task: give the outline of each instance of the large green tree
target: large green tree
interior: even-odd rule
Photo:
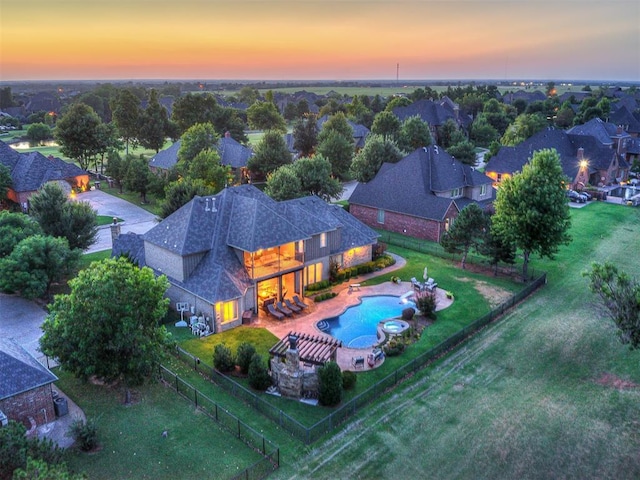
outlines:
[[[219,136],[213,124],[209,122],[205,123],[197,123],[187,129],[181,136],[180,148],[178,152],[178,161],[188,165],[200,152],[206,150],[214,150],[219,139]]]
[[[139,143],[138,140],[141,113],[140,100],[131,89],[120,89],[111,104],[112,116],[112,120],[116,127],[120,136],[125,143],[126,150],[126,154],[129,155],[129,145],[135,146]]]
[[[286,122],[284,118],[273,103],[266,101],[268,102],[255,101],[247,110],[247,117],[250,128],[258,130],[269,130],[278,131],[281,133],[287,133]]]
[[[183,206],[196,196],[204,196],[213,195],[217,192],[214,187],[205,183],[203,180],[186,177],[170,183],[167,187],[165,193],[165,198],[161,206],[161,217],[165,218]]]
[[[409,153],[418,148],[426,147],[432,144],[432,137],[428,123],[423,120],[417,114],[404,120],[400,128],[398,147],[405,152]]]
[[[82,169],[88,169],[90,163],[95,157],[108,150],[115,140],[104,136],[104,127],[102,121],[92,108],[82,103],[78,103],[70,106],[66,113],[58,120],[54,132],[54,137],[59,144],[61,153],[77,161]]]
[[[39,191],[30,197],[30,214],[39,224],[45,234],[66,239],[70,248],[85,250],[95,242],[98,233],[97,222],[97,215],[88,202],[70,201],[59,185],[52,183],[47,183]]]
[[[401,123],[397,116],[390,111],[384,111],[377,114],[374,119],[371,129],[371,133],[379,135],[388,140],[398,141],[400,137]]]
[[[640,282],[623,271],[619,271],[617,267],[608,261],[603,264],[593,263],[591,271],[584,273],[590,280],[589,288],[599,299],[601,305],[618,329],[618,335],[621,343],[630,345],[630,349],[637,349],[640,345]]]
[[[292,157],[281,133],[277,131],[266,131],[256,147],[254,156],[250,157],[247,163],[247,167],[253,174],[259,178],[264,178],[279,167],[288,164],[292,163]]]
[[[265,193],[275,200],[281,201],[302,197],[302,184],[295,164],[288,164],[280,167],[268,175],[265,189]]]
[[[352,139],[344,137],[342,134],[332,130],[327,135],[323,136],[323,140],[319,143],[316,150],[318,155],[322,156],[330,161],[331,169],[331,174],[340,178],[345,178],[348,174],[354,154],[354,147]]]
[[[43,123],[32,123],[27,129],[27,137],[30,143],[37,145],[41,144],[44,141],[52,138],[53,133],[50,127]]]
[[[125,172],[124,183],[125,187],[129,190],[139,193],[143,203],[147,202],[146,196],[151,188],[152,176],[153,175],[149,169],[147,161],[142,158],[132,158],[128,163],[126,174]]]
[[[352,162],[351,169],[351,173],[354,178],[360,182],[367,182],[373,179],[384,162],[396,163],[403,157],[402,153],[393,141],[387,140],[378,135],[370,135],[367,139],[364,148],[357,153]]]
[[[0,213],[0,258],[9,255],[17,244],[24,239],[34,235],[43,234],[42,229],[36,221],[28,215],[21,213],[13,213],[3,209]]]
[[[167,111],[160,103],[158,93],[155,89],[151,89],[147,107],[140,114],[140,123],[138,131],[138,136],[140,143],[143,147],[155,150],[157,154],[163,146],[167,137],[172,133]]]
[[[353,142],[353,128],[352,128],[343,112],[339,112],[330,116],[322,125],[321,131],[318,136],[318,142],[322,142],[325,138],[331,134],[331,132],[336,132]]]
[[[40,235],[35,235],[24,239],[17,244],[9,255],[0,260],[0,289],[20,292],[23,297],[30,299],[43,297],[49,293],[52,283],[59,281],[74,271],[78,264],[81,253],[79,249],[71,250],[66,239]]]
[[[562,170],[559,154],[553,149],[544,149],[535,152],[529,163],[524,166],[521,172],[503,181],[500,186],[494,206],[495,210],[492,223],[497,235],[502,236],[506,241],[514,243],[523,253],[523,278],[527,279],[529,262],[531,253],[537,253],[542,257],[553,258],[560,245],[568,244],[571,238],[568,232],[571,222],[566,196],[566,187],[567,179]]]
[[[341,194],[343,189],[342,185],[337,179],[332,176],[332,163],[320,154],[316,154],[313,158],[305,157],[299,159],[294,163],[301,181],[301,187],[304,195],[315,195],[327,201],[337,197]]]
[[[163,355],[163,346],[167,339],[167,333],[161,322],[167,311],[169,300],[164,296],[170,284],[164,276],[156,277],[150,268],[139,268],[122,257],[94,262],[68,283],[71,290],[69,294],[56,296],[42,327],[44,333],[40,341],[41,351],[51,357],[56,358],[62,367],[77,377],[85,379],[94,376],[107,382],[123,381],[126,392],[126,403],[130,400],[129,387],[141,384],[151,376]]]
[[[300,156],[310,156],[314,153],[318,140],[317,116],[313,114],[306,114],[295,122],[293,128],[294,148],[299,152]]]
[[[471,203],[461,210],[450,228],[443,236],[440,243],[447,253],[461,253],[461,268],[465,270],[467,255],[472,248],[479,249],[484,239],[487,228],[489,224],[487,217],[477,203]]]
[[[520,115],[515,119],[514,123],[509,126],[502,137],[501,142],[503,146],[514,146],[519,144],[547,126],[547,120],[540,114],[529,114],[525,113]]]

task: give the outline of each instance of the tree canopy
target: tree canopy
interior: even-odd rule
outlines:
[[[300,154],[300,156],[309,156],[313,154],[318,142],[318,136],[317,117],[312,114],[307,114],[297,120],[293,128],[294,147]]]
[[[42,297],[48,294],[52,283],[59,281],[74,271],[78,264],[81,252],[77,250],[70,249],[66,239],[40,235],[34,235],[21,240],[13,249],[10,254],[0,260],[0,288],[4,290],[17,291],[24,297],[30,299]]]
[[[169,120],[167,110],[160,104],[158,93],[155,89],[151,89],[147,107],[140,114],[140,123],[138,131],[138,138],[142,146],[159,152],[163,146],[167,137],[174,134],[172,126]]]
[[[70,293],[56,296],[42,327],[44,333],[40,340],[41,349],[46,355],[56,358],[62,367],[77,377],[84,379],[94,376],[107,382],[122,380],[126,387],[141,384],[152,374],[156,363],[163,357],[163,345],[167,339],[166,329],[160,323],[167,311],[169,300],[164,296],[169,284],[165,276],[155,277],[153,271],[147,267],[139,268],[122,257],[94,262],[75,278],[69,281]]]
[[[247,110],[247,118],[250,128],[258,130],[270,130],[277,131],[283,134],[287,131],[285,118],[280,113],[275,105],[271,102],[267,102],[255,101]]]
[[[637,349],[640,345],[640,282],[623,271],[619,271],[617,267],[608,261],[603,264],[593,263],[591,271],[583,273],[590,279],[589,289],[599,297],[601,305],[617,327],[621,343],[630,345],[630,349]]]
[[[127,155],[129,152],[129,145],[131,144],[135,147],[138,143],[138,137],[140,125],[141,108],[140,107],[140,99],[135,95],[131,89],[124,88],[118,91],[115,97],[111,102],[112,120],[115,125],[120,136],[125,141],[126,151]]]
[[[471,203],[464,208],[460,212],[450,228],[442,237],[441,244],[447,253],[462,253],[461,268],[465,269],[467,255],[472,248],[479,249],[484,240],[489,223],[487,216],[477,203]]]
[[[428,123],[424,121],[418,116],[412,116],[404,120],[400,128],[399,139],[399,148],[406,152],[411,152],[417,149],[417,148],[426,147],[432,144],[432,139],[430,129]]]
[[[199,153],[205,150],[214,150],[219,139],[219,136],[215,129],[214,125],[209,122],[204,123],[197,123],[187,129],[181,136],[180,148],[178,152],[178,161],[187,164],[193,160]]]
[[[367,140],[363,149],[355,155],[351,165],[351,173],[355,179],[361,182],[367,182],[373,179],[384,162],[393,163],[398,162],[403,156],[401,152],[393,141],[387,140],[378,135],[370,135]]]
[[[298,159],[295,163],[282,166],[268,176],[265,192],[274,199],[279,201],[311,195],[315,195],[327,201],[340,195],[343,189],[342,184],[330,174],[332,169],[331,163],[320,154],[317,154],[313,157],[305,157]]]
[[[31,236],[43,233],[41,228],[35,220],[26,214],[9,212],[3,209],[0,213],[0,259],[9,255],[16,245],[22,240]]]
[[[495,211],[492,221],[497,234],[509,242],[513,242],[523,253],[523,278],[527,278],[528,273],[527,269],[531,253],[537,253],[542,257],[553,258],[560,245],[567,244],[572,240],[568,233],[571,222],[566,195],[566,178],[562,170],[558,153],[552,149],[545,149],[535,152],[530,162],[524,166],[521,172],[501,182],[494,205]]]
[[[256,147],[254,155],[250,157],[247,163],[247,168],[255,175],[260,178],[264,178],[279,167],[288,164],[292,163],[292,156],[288,149],[284,139],[280,132],[270,130],[265,133]]]
[[[97,215],[88,202],[70,201],[59,185],[54,183],[47,183],[36,193],[30,197],[30,214],[39,224],[45,234],[66,239],[70,248],[84,250],[95,243],[98,231],[97,222]]]
[[[352,139],[344,136],[336,131],[332,130],[328,134],[323,136],[323,140],[318,145],[316,150],[318,154],[329,160],[331,167],[331,174],[337,177],[342,178],[346,177],[349,171],[353,157],[354,147]]]

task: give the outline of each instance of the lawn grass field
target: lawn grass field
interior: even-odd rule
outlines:
[[[96,420],[100,445],[98,451],[87,453],[71,450],[67,452],[65,460],[74,471],[86,473],[90,479],[134,478],[139,479],[179,479],[230,478],[259,460],[261,456],[227,431],[221,428],[212,420],[196,410],[189,402],[170,389],[160,384],[151,384],[134,390],[134,402],[130,405],[124,405],[122,391],[78,381],[66,373],[56,370],[56,374],[60,379],[55,385],[76,400],[87,416]],[[166,430],[169,436],[162,438],[162,432]]]
[[[422,371],[364,411],[354,421],[326,440],[316,444],[292,464],[285,462],[272,478],[434,478],[443,479],[550,478],[638,478],[640,474],[640,432],[637,427],[640,411],[640,388],[618,389],[611,386],[610,377],[640,384],[640,352],[632,352],[618,342],[612,323],[594,305],[583,274],[593,261],[611,260],[632,275],[640,274],[640,260],[629,250],[637,248],[640,231],[640,210],[593,202],[582,210],[572,210],[572,244],[562,248],[555,262],[533,259],[537,268],[549,271],[548,284],[533,296],[436,365]]]

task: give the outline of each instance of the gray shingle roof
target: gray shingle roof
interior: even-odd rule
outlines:
[[[484,184],[490,186],[492,182],[489,177],[454,159],[442,149],[436,146],[418,149],[395,164],[385,164],[372,181],[357,186],[350,198],[350,203],[441,221],[452,203],[456,203],[452,198],[437,196],[434,192],[445,192],[458,188],[477,186]]]
[[[402,121],[403,121],[412,116],[418,116],[432,127],[437,127],[443,125],[449,118],[456,120],[453,114],[438,103],[426,99],[422,99],[415,102],[410,105],[402,107],[397,107],[393,109],[393,113]]]
[[[168,170],[174,167],[178,160],[178,152],[180,148],[181,141],[179,140],[166,149],[162,150],[152,157],[149,162],[150,167]]]
[[[56,376],[43,366],[31,355],[14,341],[7,338],[0,338],[0,377],[0,400],[46,385],[58,380]]]
[[[3,142],[0,142],[0,161],[9,168],[13,182],[12,189],[16,192],[26,192],[35,191],[41,188],[46,182],[61,180],[68,180],[81,175],[87,175],[87,172],[76,165],[56,157],[46,157],[38,152],[29,152],[23,153],[17,152]]]
[[[345,250],[375,242],[377,233],[364,225],[337,206],[328,204],[316,196],[282,202],[277,202],[250,184],[224,189],[215,196],[195,198],[143,235],[140,239],[183,256],[200,253],[204,256],[189,277],[183,281],[170,278],[171,283],[213,303],[241,297],[252,283],[236,253],[235,249],[253,252],[266,248],[309,238],[315,234],[341,228]],[[121,234],[115,242],[112,254],[119,254],[133,249],[132,258],[138,259],[140,267],[144,265],[144,252],[139,253],[139,241]]]
[[[220,163],[229,166],[234,169],[246,167],[248,159],[253,155],[252,150],[244,146],[232,138],[226,136],[219,139],[216,145],[216,149],[220,157]],[[178,153],[182,142],[179,140],[166,149],[159,152],[149,160],[149,167],[168,170],[174,167],[178,161]]]

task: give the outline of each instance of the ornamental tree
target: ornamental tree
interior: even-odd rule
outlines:
[[[161,322],[167,311],[169,300],[164,296],[169,284],[165,276],[156,277],[150,268],[139,268],[124,258],[95,261],[75,278],[69,281],[71,293],[56,296],[42,327],[44,333],[40,340],[41,351],[47,355],[56,358],[63,368],[79,378],[86,379],[92,376],[109,383],[122,380],[126,393],[125,402],[130,402],[129,387],[141,384],[154,373],[155,366],[163,357],[163,346],[169,337]]]
[[[603,264],[593,263],[591,271],[583,274],[590,280],[589,289],[598,296],[601,305],[617,327],[621,343],[630,345],[630,349],[637,349],[640,345],[640,282],[623,271],[619,271],[617,267],[608,261]]]
[[[469,251],[473,248],[477,250],[483,241],[489,223],[487,217],[481,208],[475,203],[471,203],[461,210],[450,229],[444,234],[440,243],[447,253],[461,253],[461,268],[464,269]]]
[[[21,241],[31,236],[42,234],[42,230],[39,224],[32,218],[26,214],[18,213],[14,213],[4,210],[0,212],[0,258],[5,257],[11,253],[16,245]]]
[[[515,244],[523,253],[523,278],[527,279],[529,262],[531,253],[537,253],[542,257],[553,258],[560,245],[568,244],[571,238],[568,232],[571,222],[566,197],[566,185],[567,179],[562,170],[559,155],[554,149],[543,149],[534,153],[530,162],[523,167],[522,172],[518,173],[502,182],[494,205],[495,213],[492,219],[492,225],[496,234],[503,237],[508,242]]]
[[[284,139],[280,132],[270,130],[265,133],[256,147],[254,155],[250,157],[247,163],[247,168],[255,175],[260,178],[264,178],[279,167],[288,164],[292,163],[292,158]]]

